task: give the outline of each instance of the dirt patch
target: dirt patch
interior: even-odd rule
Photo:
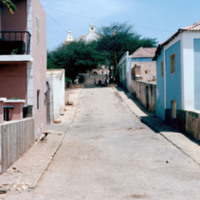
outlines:
[[[129,196],[131,197],[129,198],[136,199],[140,199],[148,197],[145,195],[133,194]]]

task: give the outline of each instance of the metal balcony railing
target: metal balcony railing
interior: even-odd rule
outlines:
[[[0,55],[5,55],[18,54],[16,55],[30,54],[30,48],[31,34],[27,31],[0,31]]]

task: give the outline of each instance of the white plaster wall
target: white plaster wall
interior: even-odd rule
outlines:
[[[126,63],[127,61],[126,67],[127,65],[127,88],[130,93],[132,89],[131,87],[132,83],[131,85],[131,63],[129,59],[127,59]]]
[[[53,89],[54,95],[53,97],[54,101],[54,116],[57,117],[58,117],[63,110],[64,109],[65,101],[65,96],[64,79],[64,72],[62,78],[63,79],[57,79],[59,78],[54,79],[53,84],[54,91]]]
[[[65,102],[65,85],[64,70],[62,70],[59,74],[59,75],[52,74],[48,74],[48,71],[47,74],[47,81],[49,82],[50,86],[51,93],[53,97],[53,105],[50,106],[53,106],[53,120],[57,119],[60,115],[60,113],[64,110]]]
[[[127,51],[126,54],[126,65],[125,63],[126,67],[126,76],[125,74],[126,80],[126,85],[128,92],[131,92],[132,90],[132,86],[131,71],[131,58],[129,56],[129,51]]]
[[[184,90],[184,94],[183,99],[182,99],[184,103],[183,108],[185,110],[193,110],[194,108],[194,39],[196,38],[200,38],[200,33],[198,32],[184,32],[183,35],[183,80],[182,87]]]

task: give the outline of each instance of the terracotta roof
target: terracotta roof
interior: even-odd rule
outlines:
[[[179,30],[175,33],[168,39],[164,42],[159,44],[159,46],[158,46],[154,57],[153,60],[156,60],[158,56],[159,55],[160,55],[161,50],[163,47],[164,46],[173,40],[178,34],[183,32],[186,31],[200,31],[200,21],[197,22],[191,25],[178,29]]]
[[[200,21],[197,22],[191,25],[178,29],[178,31],[169,38],[169,39],[162,43],[160,44],[163,46],[168,43],[173,39],[180,33],[184,32],[185,31],[200,31]]]
[[[150,58],[155,56],[156,48],[145,48],[141,47],[135,51],[130,57],[133,58],[137,58],[146,57]]]
[[[189,26],[188,26],[181,28],[181,30],[192,31],[200,31],[200,21],[199,21],[195,23]]]

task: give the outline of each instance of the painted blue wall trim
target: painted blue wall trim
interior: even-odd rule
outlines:
[[[166,107],[167,109],[171,109],[171,102],[172,100],[176,100],[177,109],[181,110],[182,108],[182,102],[181,83],[181,44],[179,40],[178,42],[177,42],[166,50],[165,54],[166,66]],[[170,69],[170,58],[172,54],[175,54],[176,56],[176,68],[175,73],[171,74]]]
[[[195,109],[200,110],[200,39],[194,39],[194,105]]]
[[[131,61],[134,62],[151,62],[153,58],[154,57],[151,58],[147,57],[149,58],[145,57],[141,57],[143,58],[131,58]]]
[[[163,120],[165,120],[165,115],[164,98],[164,79],[165,73],[164,71],[164,75],[162,78],[161,73],[161,62],[165,63],[164,62],[164,51],[162,48],[162,50],[156,61],[156,73],[157,78],[156,95],[156,115]]]

